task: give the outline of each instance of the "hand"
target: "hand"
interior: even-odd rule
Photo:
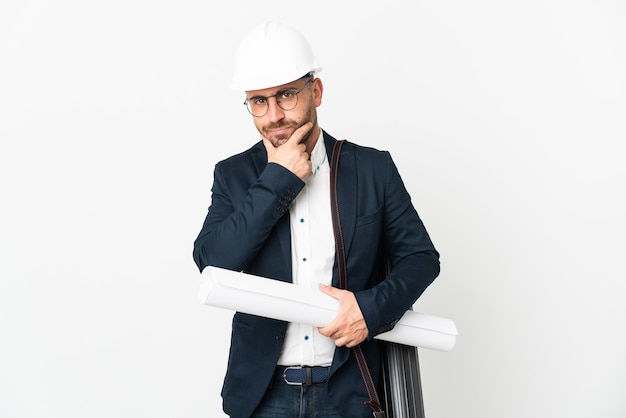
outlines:
[[[301,142],[306,133],[310,131],[313,126],[313,122],[308,122],[295,130],[289,139],[280,146],[276,147],[267,139],[263,136],[263,142],[268,154],[268,163],[271,162],[279,164],[291,171],[301,179],[304,180],[310,175],[312,166],[309,155],[306,151],[306,145]]]
[[[357,345],[366,339],[368,335],[368,331],[366,323],[353,292],[332,287],[320,284],[319,287],[322,292],[338,300],[339,302],[339,310],[337,316],[330,323],[323,327],[319,327],[318,330],[322,335],[332,338],[337,346],[344,346],[351,348]]]

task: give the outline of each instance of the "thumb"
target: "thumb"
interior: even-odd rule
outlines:
[[[341,290],[330,286],[319,283],[319,288],[321,292],[330,296],[336,299],[338,298],[340,291]]]

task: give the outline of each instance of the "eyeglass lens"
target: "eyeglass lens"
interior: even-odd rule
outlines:
[[[313,80],[309,79],[302,88],[298,89],[292,88],[278,91],[275,95],[266,97],[260,96],[251,97],[244,102],[248,110],[253,116],[260,117],[265,115],[269,108],[269,98],[274,97],[278,106],[283,110],[288,111],[293,109],[297,106],[299,93]]]

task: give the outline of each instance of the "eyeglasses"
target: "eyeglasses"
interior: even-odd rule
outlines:
[[[265,115],[269,108],[269,99],[274,97],[278,106],[283,110],[288,111],[293,109],[297,106],[298,100],[298,95],[308,84],[312,82],[313,78],[311,76],[309,79],[300,89],[290,88],[278,91],[275,95],[264,97],[266,96],[255,96],[247,99],[243,102],[250,114],[251,114],[255,117],[261,117]]]

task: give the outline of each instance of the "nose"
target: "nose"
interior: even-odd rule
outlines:
[[[275,97],[270,97],[272,98],[268,98],[268,108],[267,115],[272,123],[280,120],[284,118],[285,112],[278,104]]]

